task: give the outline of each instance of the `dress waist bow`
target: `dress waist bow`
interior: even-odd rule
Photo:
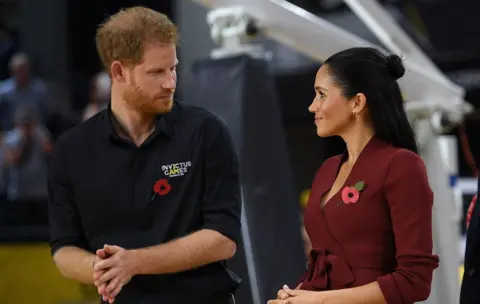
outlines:
[[[302,284],[301,289],[310,290],[319,290],[338,289],[347,286],[355,281],[351,268],[347,261],[343,258],[336,255],[331,254],[327,251],[322,249],[313,249],[309,256],[308,274]]]

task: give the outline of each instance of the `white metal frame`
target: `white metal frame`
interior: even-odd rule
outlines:
[[[376,36],[389,51],[401,55],[405,60],[406,74],[399,82],[406,100],[406,109],[417,135],[435,195],[435,202],[433,224],[435,252],[441,256],[440,268],[435,271],[431,295],[427,303],[458,303],[459,291],[458,276],[458,264],[461,260],[456,245],[459,241],[458,220],[460,202],[461,198],[455,185],[449,184],[449,178],[458,174],[455,150],[455,138],[441,136],[444,131],[463,119],[464,114],[472,110],[471,105],[464,101],[464,89],[450,81],[421,50],[389,15],[387,11],[376,0],[343,0]],[[269,37],[285,44],[315,60],[322,62],[334,53],[354,46],[372,46],[382,49],[347,31],[284,0],[191,0],[212,9],[207,18],[212,30],[212,39],[223,47],[212,52],[212,57],[218,57],[245,52],[258,55],[262,47],[250,44],[246,30],[247,25],[251,20]],[[445,119],[451,123],[446,126],[441,124]]]

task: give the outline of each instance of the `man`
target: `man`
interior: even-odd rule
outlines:
[[[51,152],[52,146],[49,132],[38,121],[38,114],[35,107],[28,104],[24,104],[17,107],[14,117],[15,127],[6,133],[2,144],[5,154],[5,169],[4,176],[6,180],[6,196],[7,202],[5,206],[6,211],[5,224],[15,225],[15,224],[27,226],[32,225],[47,225],[48,218],[47,211],[47,160]]]
[[[186,303],[233,303],[232,294],[239,281],[223,264],[234,255],[240,234],[240,190],[237,158],[226,126],[212,114],[196,107],[179,104],[172,101],[176,85],[176,52],[177,30],[166,16],[146,8],[135,7],[118,12],[99,27],[96,38],[98,52],[111,79],[111,103],[109,107],[68,132],[58,140],[53,156],[49,178],[51,243],[54,260],[63,275],[87,284],[95,284],[103,301],[122,304],[147,303],[175,304]]]
[[[10,60],[9,65],[12,77],[0,84],[0,128],[7,131],[13,128],[13,113],[15,113],[17,107],[23,104],[28,104],[37,108],[40,123],[45,124],[49,117],[49,112],[48,108],[50,99],[46,83],[42,80],[33,76],[31,71],[30,60],[27,54],[23,53],[16,53]]]

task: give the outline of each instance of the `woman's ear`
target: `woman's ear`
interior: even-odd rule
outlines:
[[[357,93],[352,99],[352,113],[354,113],[354,115],[359,115],[361,111],[363,111],[366,107],[366,96],[362,93]]]

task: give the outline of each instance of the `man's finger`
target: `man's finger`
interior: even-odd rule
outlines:
[[[116,277],[118,273],[118,270],[114,268],[113,268],[103,274],[98,281],[101,283],[106,283]]]
[[[96,281],[106,272],[102,270],[103,271],[94,271],[93,277],[95,281]]]
[[[105,282],[101,282],[100,280],[101,276],[106,272],[100,272],[99,276],[98,274],[96,279],[94,276],[94,284],[97,288],[98,287],[103,283],[107,283]],[[94,275],[95,277],[95,272]]]
[[[121,291],[123,287],[121,284],[110,294],[110,298],[114,300],[116,297]],[[114,302],[109,302],[112,303]]]
[[[97,288],[98,293],[99,295],[103,295],[105,293],[106,283],[101,283]]]
[[[108,294],[110,294],[120,285],[120,281],[118,277],[115,277],[109,282],[106,288],[106,291],[104,291]]]
[[[112,245],[104,245],[104,248],[103,248],[107,254],[112,255],[121,250],[122,248],[118,246]]]
[[[107,260],[103,260],[96,263],[94,267],[94,271],[100,271],[105,270],[111,268],[115,265],[116,262],[114,260],[110,259],[105,259]]]
[[[96,255],[102,259],[106,259],[107,258],[107,254],[103,248],[96,250]]]

